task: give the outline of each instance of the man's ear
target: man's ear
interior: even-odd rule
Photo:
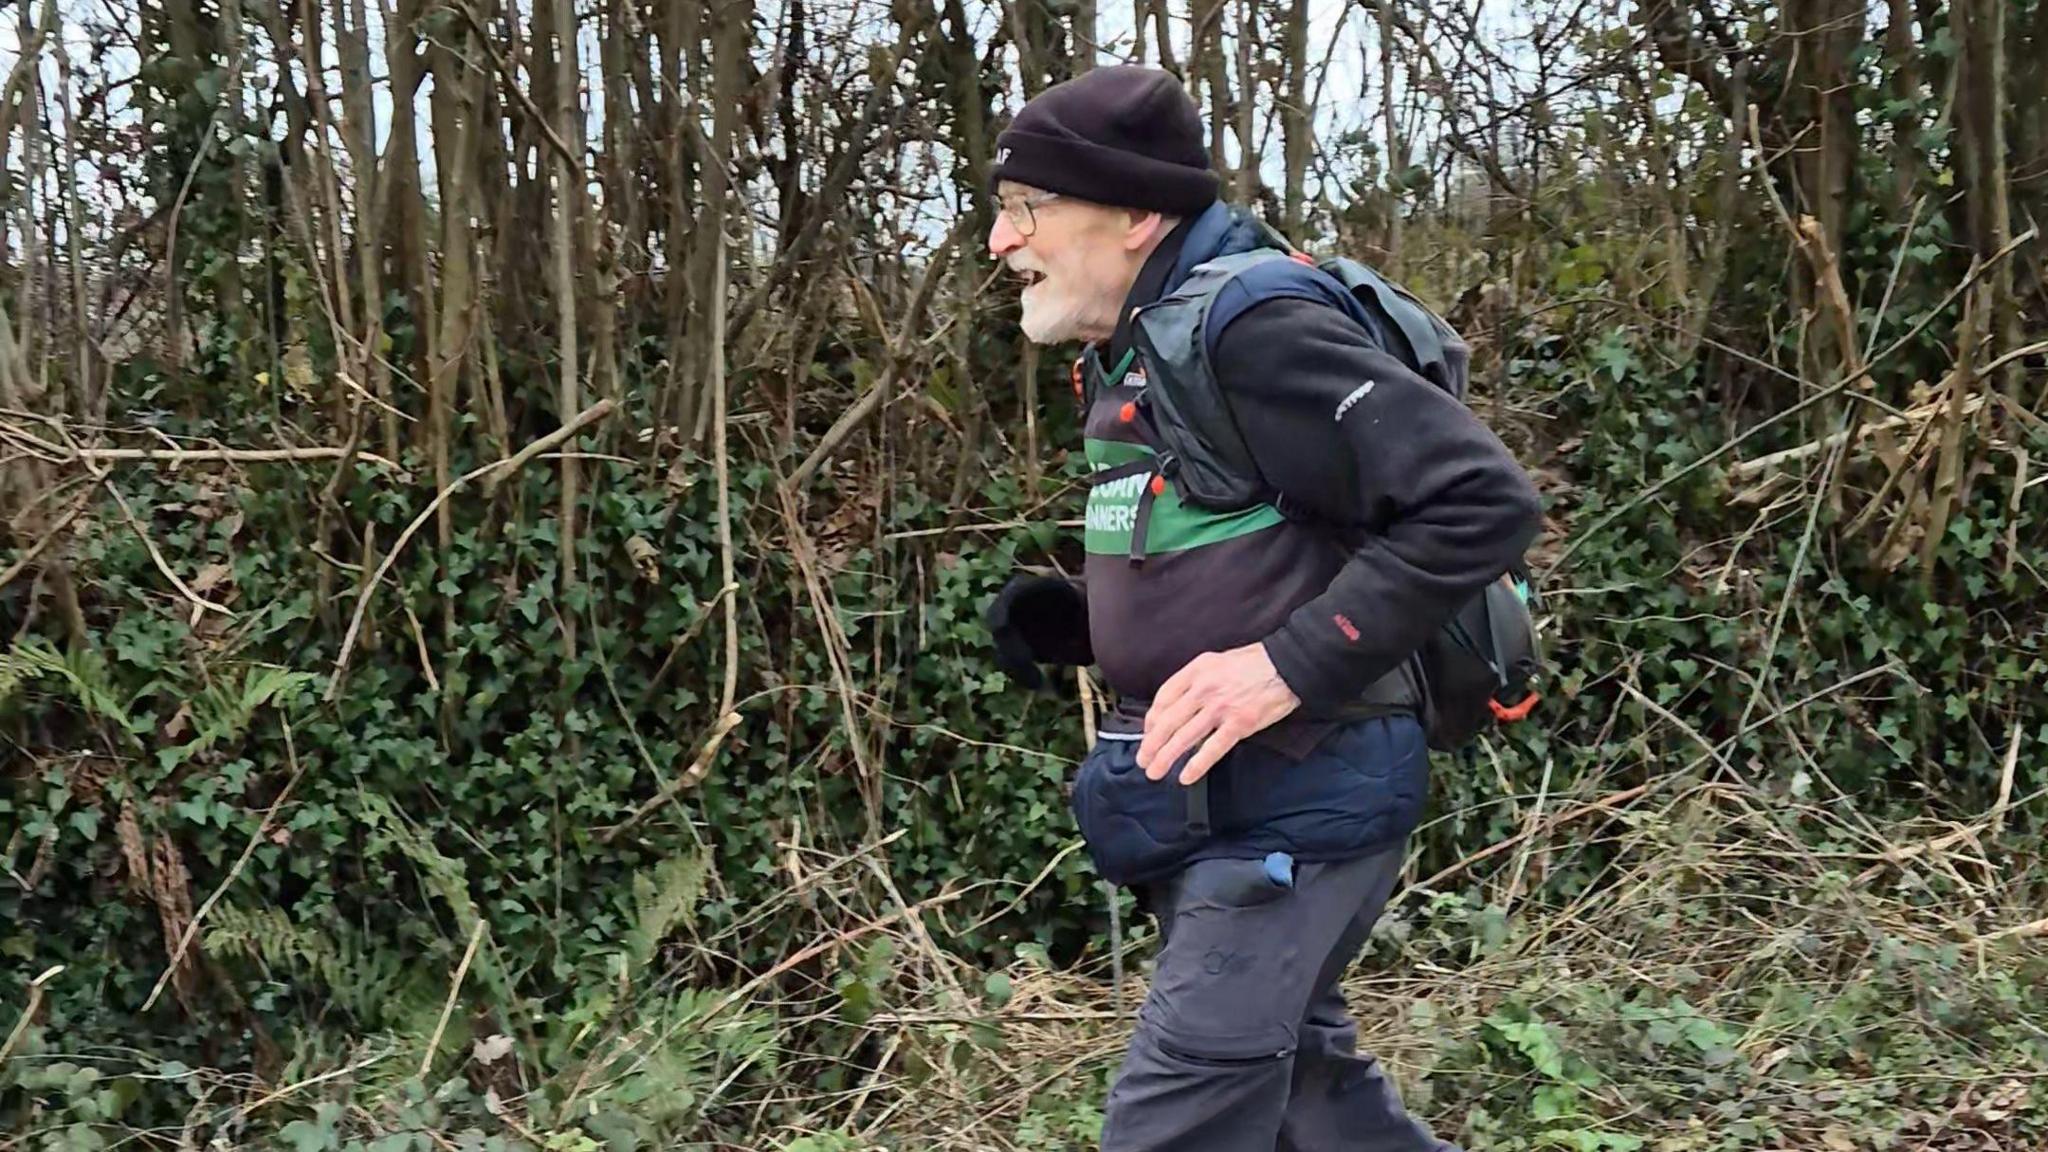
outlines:
[[[1123,243],[1127,251],[1138,252],[1149,247],[1169,230],[1172,221],[1162,213],[1157,211],[1133,212],[1128,213],[1128,222]]]

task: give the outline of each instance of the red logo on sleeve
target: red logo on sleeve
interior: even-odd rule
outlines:
[[[1359,641],[1361,634],[1354,624],[1344,615],[1340,613],[1333,616],[1333,621],[1351,643],[1355,643]]]

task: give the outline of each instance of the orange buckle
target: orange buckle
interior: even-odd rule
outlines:
[[[1167,486],[1164,476],[1154,476],[1151,482],[1150,488],[1154,496],[1159,496],[1164,494]]]
[[[1305,265],[1314,266],[1316,262],[1312,256],[1305,252],[1297,250],[1289,253],[1290,258]]]
[[[1523,720],[1531,713],[1540,699],[1539,693],[1531,691],[1523,700],[1512,706],[1503,705],[1497,700],[1489,697],[1489,706],[1496,719],[1503,723],[1511,723]]]

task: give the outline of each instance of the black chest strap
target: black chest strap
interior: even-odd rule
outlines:
[[[1150,481],[1141,488],[1138,496],[1132,531],[1129,557],[1132,565],[1142,564],[1146,554],[1146,543],[1150,517],[1155,499],[1164,492],[1166,483],[1158,459],[1150,457],[1095,471],[1089,478],[1090,487],[1095,487],[1137,476],[1150,476]]]

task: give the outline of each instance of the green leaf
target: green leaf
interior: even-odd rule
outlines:
[[[984,990],[990,1001],[996,1007],[1002,1007],[1009,1002],[1013,994],[1012,982],[1007,975],[999,972],[993,972],[988,974],[984,982]]]
[[[100,1152],[107,1147],[105,1140],[91,1126],[81,1123],[74,1123],[61,1130],[58,1139],[53,1144],[44,1146],[54,1148],[56,1152]]]
[[[343,1110],[340,1104],[324,1102],[315,1106],[315,1117],[311,1120],[297,1120],[285,1125],[279,1134],[289,1143],[294,1152],[328,1152],[337,1147],[334,1130]]]

